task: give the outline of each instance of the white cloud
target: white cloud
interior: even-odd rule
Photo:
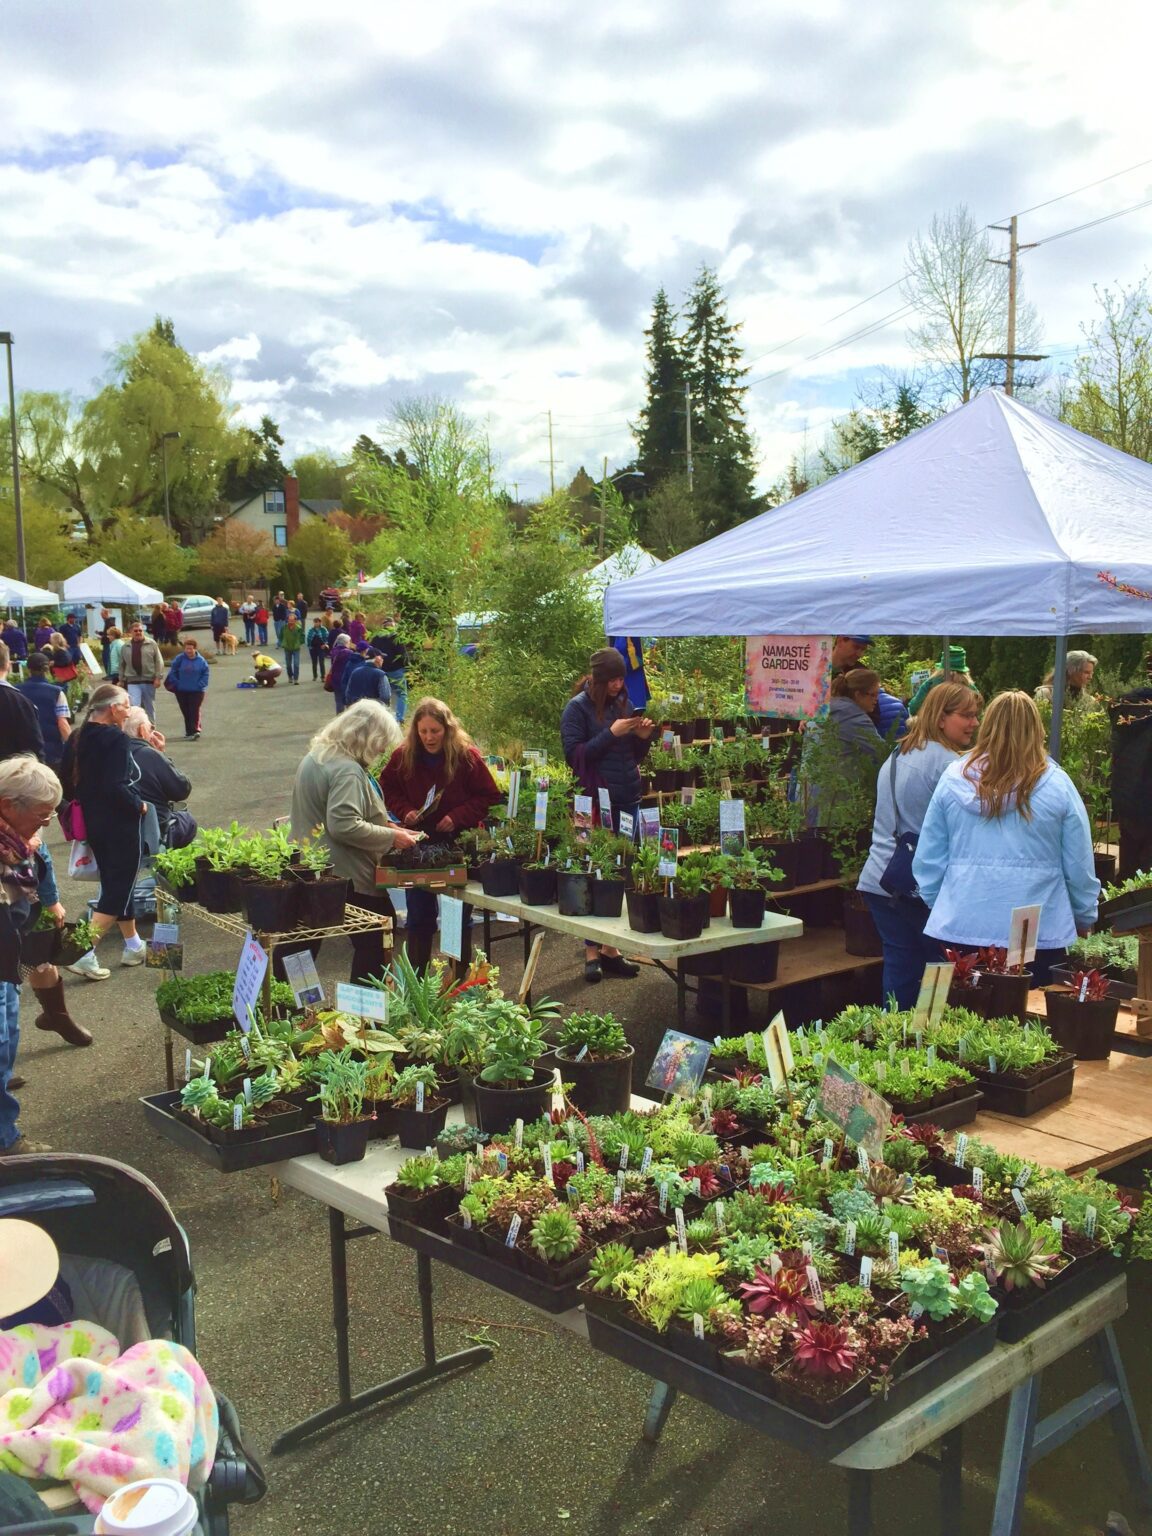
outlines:
[[[1117,0],[1104,27],[1086,0],[976,0],[964,7],[891,0],[863,9],[844,0],[717,0],[702,28],[699,11],[640,0],[623,7],[450,0],[416,9],[329,0],[321,17],[303,0],[210,0],[165,12],[136,0],[64,13],[58,0],[7,0],[5,110],[0,120],[0,321],[19,315],[20,387],[87,390],[112,347],[167,313],[185,344],[232,372],[243,417],[276,416],[293,452],[374,431],[395,395],[436,389],[487,422],[505,474],[532,492],[548,484],[547,411],[551,408],[558,477],[632,453],[628,424],[641,404],[644,324],[659,284],[678,301],[702,260],[718,266],[753,369],[749,411],[768,481],[830,415],[851,405],[857,370],[904,366],[909,357],[899,321],[820,357],[815,355],[901,306],[896,291],[831,320],[900,276],[907,239],[935,213],[965,200],[982,220],[1037,203],[1146,157],[1144,54],[1115,40],[1143,36],[1147,20],[1138,0]],[[1053,345],[1068,346],[1093,310],[1092,282],[1132,281],[1143,272],[1152,211],[1025,255],[1025,283]],[[1147,196],[1147,168],[1026,216],[1021,238],[1035,240]]]

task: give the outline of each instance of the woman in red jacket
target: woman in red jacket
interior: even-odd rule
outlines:
[[[481,825],[491,807],[503,798],[481,755],[448,706],[437,698],[422,698],[411,716],[404,744],[392,754],[379,780],[389,812],[407,828],[425,832],[431,841],[450,842],[464,829]],[[425,890],[407,890],[407,952],[413,965],[422,971],[430,960],[438,916],[436,893]],[[471,911],[466,905],[464,915],[465,945],[468,936]]]

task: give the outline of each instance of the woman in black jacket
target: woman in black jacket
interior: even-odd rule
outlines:
[[[143,856],[143,828],[147,805],[139,789],[140,777],[123,724],[131,707],[127,691],[114,684],[103,684],[92,694],[84,724],[69,738],[61,774],[83,811],[87,839],[100,873],[100,890],[92,921],[99,937],[117,923],[125,942],[120,964],[130,966],[143,964],[147,949],[136,933],[133,894]],[[99,964],[94,947],[68,968],[89,980],[105,980],[111,972]]]
[[[620,653],[609,647],[591,654],[589,674],[582,678],[563,712],[559,728],[565,756],[585,793],[590,795],[598,812],[600,788],[608,789],[616,829],[621,811],[632,814],[635,828],[641,791],[639,765],[649,750],[656,724],[650,719],[634,713],[625,689],[625,663]],[[633,978],[639,969],[625,960],[616,949],[589,943],[585,947],[585,980],[598,983],[604,974]]]

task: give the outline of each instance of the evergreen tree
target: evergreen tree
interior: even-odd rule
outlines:
[[[646,401],[633,432],[638,448],[636,464],[644,475],[644,491],[651,492],[670,476],[683,473],[685,449],[685,384],[684,365],[676,329],[676,315],[662,287],[654,298],[651,323],[645,334],[647,341]]]
[[[242,428],[242,448],[240,453],[229,461],[225,469],[222,490],[223,499],[230,502],[239,501],[269,489],[282,487],[287,471],[280,454],[284,441],[277,424],[269,416],[263,415],[259,430]]]
[[[754,489],[755,464],[752,441],[744,416],[745,377],[747,372],[738,338],[741,325],[728,319],[725,299],[714,270],[702,265],[684,308],[686,324],[681,347],[684,373],[692,395],[692,438],[695,490],[701,500],[700,517],[706,537],[734,526],[763,509]]]

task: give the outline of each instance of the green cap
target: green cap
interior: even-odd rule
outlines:
[[[947,655],[942,649],[940,665],[942,669],[953,671],[967,671],[966,650],[962,647],[953,645],[948,647]]]

